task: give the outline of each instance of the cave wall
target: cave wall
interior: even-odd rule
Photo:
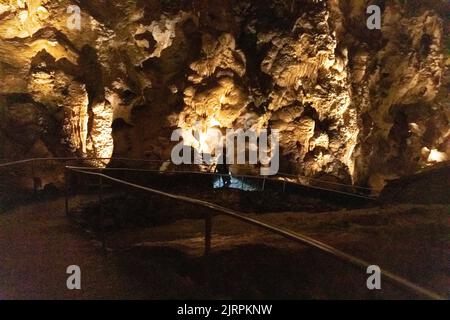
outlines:
[[[450,88],[449,2],[439,0],[428,1],[304,0],[284,0],[262,1],[240,0],[113,1],[105,0],[0,0],[0,157],[12,159],[55,156],[88,156],[97,157],[124,156],[134,158],[169,159],[174,143],[170,142],[171,133],[177,128],[190,129],[198,122],[207,127],[254,129],[270,128],[281,130],[281,171],[381,187],[386,179],[409,174],[438,162],[450,160]],[[366,7],[374,3],[382,6],[383,30],[369,30],[366,26]],[[81,30],[70,28],[66,22],[73,16],[67,10],[72,4],[81,7]]]

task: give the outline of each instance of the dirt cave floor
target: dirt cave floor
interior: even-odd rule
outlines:
[[[104,209],[107,217],[105,225],[108,253],[106,258],[101,249],[99,230],[93,227],[98,205],[95,196],[78,196],[71,199],[74,217],[69,220],[64,213],[64,198],[18,206],[0,213],[0,299],[404,299],[418,299],[422,297],[382,279],[382,290],[369,291],[366,286],[367,275],[364,270],[357,269],[306,246],[297,244],[223,216],[216,216],[213,221],[212,253],[204,257],[204,224],[202,209],[152,200],[150,205],[138,197],[110,196]],[[246,214],[268,223],[305,234],[395,273],[446,298],[450,298],[450,209],[448,205],[386,205],[373,207],[337,209],[316,213],[308,212],[262,212]],[[82,290],[68,290],[66,268],[71,265],[80,265],[82,272]],[[133,203],[136,210],[127,210],[127,203]],[[123,218],[122,211],[127,212],[130,219]]]

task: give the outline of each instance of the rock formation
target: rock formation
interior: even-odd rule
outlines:
[[[169,160],[173,144],[169,138],[176,128],[190,129],[200,122],[206,128],[261,129],[280,129],[281,171],[379,188],[389,179],[413,173],[420,169],[450,159],[450,76],[449,3],[445,0],[420,1],[318,0],[281,0],[263,1],[241,0],[0,0],[0,157],[12,159],[53,156],[108,157],[115,156]],[[378,3],[382,9],[382,30],[369,30],[366,25],[367,6]]]

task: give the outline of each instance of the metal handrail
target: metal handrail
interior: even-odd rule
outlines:
[[[311,185],[307,185],[291,181],[281,180],[276,178],[266,177],[247,175],[231,175],[234,177],[244,179],[246,178],[251,179],[255,179],[267,181],[272,181],[280,183],[289,183],[307,188],[330,192],[363,199],[368,200],[374,201],[377,199],[374,197],[366,196],[355,193],[353,193]],[[188,171],[166,171],[147,169],[120,168],[102,168],[80,167],[70,166],[70,168],[75,169],[89,171],[117,171],[140,172],[147,172],[165,174],[194,174],[198,175],[221,176],[227,176],[223,174],[208,172]]]
[[[12,161],[5,163],[0,163],[0,167],[6,167],[18,164],[22,164],[34,162],[39,161],[99,161],[106,160],[127,161],[145,162],[152,163],[163,163],[167,161],[163,160],[155,160],[145,159],[123,158],[97,158],[93,157],[89,158],[71,157],[53,157],[51,158],[34,158],[19,160]]]
[[[100,161],[104,160],[127,161],[143,162],[152,163],[165,163],[170,161],[168,160],[156,160],[144,159],[115,157],[109,158],[93,158],[59,157],[53,158],[35,158],[20,160],[18,160],[0,164],[0,168],[2,167],[6,167],[18,164],[21,164],[39,161],[75,161],[79,160],[86,161]],[[376,189],[354,185],[347,184],[336,182],[331,181],[327,181],[302,175],[297,175],[286,173],[280,172],[277,176],[297,179],[301,178],[304,179],[308,179],[309,181],[313,181],[332,185],[348,187],[369,191],[381,191],[381,189]]]
[[[364,190],[369,191],[380,191],[383,189],[377,189],[359,186],[330,181],[327,181],[302,175],[297,175],[285,173],[279,173],[279,175],[288,177],[296,179],[300,178],[305,179],[312,181],[323,183],[339,186],[352,187],[352,188]]]
[[[34,158],[12,161],[7,160],[9,159],[2,159],[2,161],[10,161],[5,163],[1,163],[0,167],[5,167],[17,164],[27,163],[35,161],[72,161],[81,160],[86,161],[105,160],[128,161],[144,162],[153,163],[163,163],[170,162],[170,160],[157,160],[134,158],[115,157],[105,158],[100,158],[92,157],[88,158],[72,157],[55,157],[53,158]],[[365,190],[380,191],[380,189],[376,189],[355,185],[346,184],[337,182],[327,181],[302,175],[297,175],[286,173],[280,172],[279,175],[288,177],[297,178],[302,178],[314,181],[330,184],[349,187]]]
[[[0,169],[6,167],[19,164],[32,163],[39,161],[100,161],[104,160],[115,161],[129,161],[153,163],[159,163],[161,164],[169,162],[169,160],[159,160],[141,159],[113,157],[111,158],[93,158],[59,157],[53,158],[36,158],[20,160],[0,164]],[[354,185],[340,183],[336,182],[326,181],[314,178],[299,175],[295,175],[284,173],[279,173],[277,178],[271,178],[247,175],[239,175],[239,177],[248,178],[258,178],[266,180],[273,180],[280,181],[280,177],[282,179],[306,179],[310,181],[331,185],[339,186],[361,190],[367,192],[367,191],[376,192],[382,190],[368,188]],[[345,195],[353,196],[369,200],[375,200],[375,197],[332,189],[330,189],[318,186],[308,185],[294,181],[287,181],[287,182],[319,190],[328,191]],[[207,174],[207,172],[190,171],[194,174]],[[174,173],[188,173],[188,171],[174,171]],[[91,168],[82,168],[86,170]],[[139,169],[143,171],[145,169]]]
[[[371,264],[364,260],[344,252],[322,242],[305,235],[286,229],[270,225],[261,221],[245,216],[243,213],[230,209],[208,202],[194,198],[177,195],[139,185],[105,175],[106,174],[82,170],[75,167],[66,167],[67,170],[83,174],[95,176],[137,189],[195,205],[210,209],[214,211],[243,222],[263,229],[283,237],[319,250],[333,257],[357,267],[366,270]],[[432,291],[415,284],[408,280],[389,271],[381,270],[382,275],[393,282],[418,294],[431,299],[440,300],[444,300],[445,298]],[[212,228],[212,215],[208,214],[206,218],[205,229],[205,253],[207,254],[211,251]],[[68,194],[66,191],[66,214],[68,214]]]

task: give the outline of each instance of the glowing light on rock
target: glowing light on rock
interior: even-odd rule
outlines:
[[[21,23],[25,23],[27,21],[28,17],[28,11],[21,11],[18,15],[18,17]]]
[[[91,138],[91,145],[88,145],[88,154],[90,153],[94,156],[101,158],[108,159],[112,157],[114,148],[114,143],[112,137],[112,129],[111,125],[113,120],[113,110],[111,105],[101,102],[93,106],[92,109],[94,115],[90,134]],[[109,160],[103,160],[100,162],[104,165],[109,164]]]
[[[210,152],[210,149],[207,143],[208,135],[208,133],[206,132],[199,132],[199,151],[203,153],[207,153]]]
[[[220,127],[221,125],[221,123],[214,117],[213,117],[209,120],[210,123],[210,127]]]
[[[9,5],[4,5],[0,8],[0,12],[8,10],[15,12],[15,16],[16,22],[14,26],[10,28],[15,35],[19,37],[27,37],[31,36],[40,29],[44,26],[45,22],[49,17],[49,13],[47,9],[41,5],[43,0],[28,0],[26,1],[17,1],[15,5],[10,3]]]
[[[446,153],[440,152],[438,150],[434,149],[432,149],[429,155],[428,160],[429,163],[436,163],[443,162],[448,160],[448,157]]]
[[[223,138],[219,128],[221,127],[220,122],[214,117],[210,117],[197,121],[192,127],[182,121],[179,122],[179,126],[182,130],[182,136],[184,145],[189,146],[195,149],[200,153],[214,155],[217,147],[223,142]]]

